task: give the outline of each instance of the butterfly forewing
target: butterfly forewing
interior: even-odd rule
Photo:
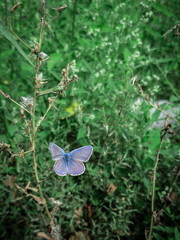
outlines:
[[[58,160],[62,160],[65,153],[60,147],[53,143],[50,143],[49,147],[52,157],[52,158],[54,161]]]
[[[54,171],[55,171],[57,175],[63,176],[67,175],[68,169],[67,163],[64,158],[64,156],[62,160],[55,161],[57,162],[54,164]]]
[[[76,149],[71,152],[70,153],[71,158],[75,161],[83,162],[87,162],[89,159],[92,153],[93,149],[93,147],[91,146],[87,146],[83,147]]]

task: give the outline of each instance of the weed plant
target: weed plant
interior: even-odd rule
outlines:
[[[102,1],[77,1],[73,0],[63,1],[22,1],[18,5],[13,1],[4,0],[0,4],[0,32],[1,36],[0,53],[1,74],[0,79],[1,99],[0,112],[0,146],[1,150],[0,165],[1,176],[0,193],[0,231],[1,239],[99,239],[158,239],[179,240],[179,185],[178,181],[179,171],[179,115],[172,110],[179,105],[179,51],[178,47],[179,37],[177,17],[180,9],[177,1],[119,1],[114,0]],[[48,147],[50,142],[54,142],[68,152],[76,148],[91,144],[94,148],[93,156],[86,165],[86,170],[83,175],[76,177],[69,176],[61,177],[54,174],[52,161]],[[157,121],[161,112],[165,112],[166,119],[161,128],[153,128],[153,123]],[[159,99],[167,99],[172,104],[155,105]],[[157,108],[153,114],[149,113],[153,108]]]

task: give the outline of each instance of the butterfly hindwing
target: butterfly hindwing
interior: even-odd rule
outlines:
[[[65,153],[60,147],[53,143],[50,143],[49,147],[52,157],[52,158],[54,161],[58,160],[62,160],[63,157]]]
[[[66,160],[65,160],[63,156],[63,159],[59,160],[56,161],[54,165],[54,170],[57,175],[62,176],[66,176],[68,171],[68,168]]]
[[[85,169],[85,167],[83,163],[76,161],[75,161],[72,159],[70,159],[68,163],[68,174],[74,176],[80,175],[84,173]]]
[[[87,162],[89,159],[92,153],[93,149],[93,147],[89,145],[90,146],[85,146],[74,150],[70,152],[70,154],[71,158],[75,161],[83,162]]]

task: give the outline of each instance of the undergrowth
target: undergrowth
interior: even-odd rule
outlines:
[[[0,23],[1,40],[0,51],[1,74],[0,79],[1,98],[0,113],[1,182],[0,189],[0,225],[1,239],[34,239],[51,237],[55,239],[146,239],[151,239],[150,226],[151,221],[153,239],[179,239],[179,185],[178,181],[179,171],[179,97],[179,53],[178,44],[179,38],[177,20],[179,9],[177,1],[171,4],[166,1],[143,1],[139,2],[110,0],[106,1],[62,1],[45,1],[22,1],[17,7],[14,2],[6,0],[0,3],[1,18]],[[87,164],[85,173],[77,177],[68,176],[60,177],[54,174],[52,161],[48,147],[50,142],[54,142],[68,152],[81,146],[92,145],[94,149],[93,155]],[[164,119],[158,128],[153,126],[163,111],[165,111]],[[167,101],[161,105],[155,104],[162,99]]]

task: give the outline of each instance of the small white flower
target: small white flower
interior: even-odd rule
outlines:
[[[136,75],[132,78],[131,79],[132,84],[133,86],[136,82],[138,75]]]
[[[40,59],[45,60],[48,56],[46,53],[42,52],[40,52],[38,56],[40,57],[38,58],[42,58]]]
[[[39,73],[38,77],[37,75],[37,80],[42,81],[43,79],[43,73],[41,73],[43,72]]]
[[[96,79],[97,78],[100,76],[99,72],[96,72],[95,75]]]

